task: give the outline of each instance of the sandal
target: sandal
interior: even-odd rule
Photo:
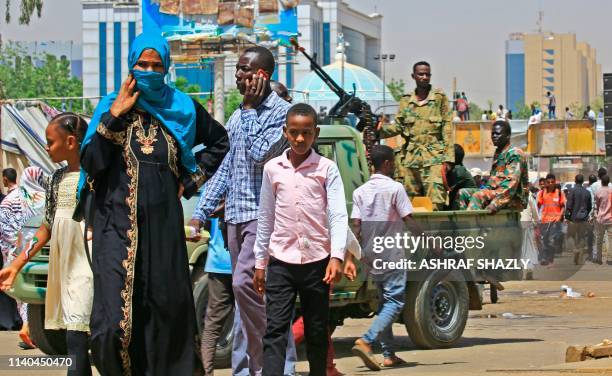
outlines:
[[[31,346],[22,341],[20,341],[17,346],[23,350],[31,350],[37,348],[32,346]]]
[[[382,366],[388,368],[393,367],[404,366],[408,364],[407,362],[400,358],[396,356],[391,356],[393,357],[385,358]]]
[[[31,349],[35,349],[37,347],[36,346],[31,339],[27,333],[23,332],[19,332],[19,337],[23,341],[19,343],[19,347],[20,347],[25,350]]]
[[[365,366],[374,371],[380,371],[381,369],[379,364],[370,349],[362,339],[358,339],[352,349],[353,354],[360,358],[363,362]]]

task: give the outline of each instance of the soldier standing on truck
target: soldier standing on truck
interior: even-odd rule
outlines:
[[[396,179],[402,182],[410,197],[419,196],[426,196],[430,198],[435,210],[442,210],[447,203],[448,194],[445,185],[445,171],[450,169],[455,160],[452,136],[452,120],[447,97],[441,89],[433,89],[430,84],[431,76],[430,64],[424,61],[414,63],[412,76],[417,86],[414,92],[401,98],[397,115],[394,122],[380,126],[380,138],[387,138],[399,135],[403,138],[404,142],[399,152]]]

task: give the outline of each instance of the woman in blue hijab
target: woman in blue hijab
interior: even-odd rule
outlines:
[[[129,54],[130,73],[119,90],[103,98],[97,107],[82,145],[81,164],[89,180],[93,179],[96,197],[93,237],[94,298],[91,319],[91,341],[94,363],[102,375],[191,375],[198,363],[195,349],[196,324],[186,249],[183,214],[180,197],[190,198],[204,182],[213,175],[229,149],[228,133],[200,105],[185,94],[167,85],[165,80],[170,63],[170,51],[166,40],[159,35],[141,34],[133,41]],[[194,154],[191,149],[203,144],[206,148]]]

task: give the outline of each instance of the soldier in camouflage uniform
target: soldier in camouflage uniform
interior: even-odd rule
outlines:
[[[447,189],[444,182],[444,174],[446,170],[451,168],[455,160],[452,133],[451,113],[449,109],[447,96],[439,89],[432,89],[430,84],[431,74],[430,65],[426,62],[418,62],[413,67],[412,77],[415,81],[417,86],[414,92],[401,98],[397,115],[393,123],[383,125],[380,130],[380,138],[386,138],[400,135],[405,141],[399,150],[396,179],[402,183],[410,197],[419,196],[428,196],[432,201],[434,210],[442,210],[447,203]]]
[[[528,169],[525,155],[522,150],[510,144],[511,127],[507,121],[499,120],[494,123],[491,134],[491,138],[496,150],[489,178],[484,189],[468,188],[460,189],[458,197],[460,210],[477,210],[486,209],[492,214],[503,208],[522,209],[526,208],[528,196]]]

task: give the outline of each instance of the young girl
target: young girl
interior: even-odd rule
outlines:
[[[0,289],[5,290],[10,288],[18,272],[45,244],[50,243],[49,269],[45,305],[45,329],[57,330],[66,329],[66,338],[69,355],[74,359],[75,369],[68,371],[68,375],[91,375],[91,368],[88,355],[88,334],[93,292],[93,276],[88,262],[83,240],[83,224],[71,220],[75,209],[77,188],[80,172],[80,144],[86,132],[87,123],[77,115],[72,113],[62,113],[53,118],[46,129],[47,151],[53,162],[58,163],[66,160],[68,165],[55,171],[47,183],[45,220],[32,240],[10,266],[0,271]]]
[[[41,215],[44,209],[45,198],[44,177],[43,170],[39,167],[27,167],[23,171],[18,188],[10,192],[2,201],[0,205],[0,248],[2,252],[3,262],[3,266],[7,266],[11,262],[18,256],[17,250],[21,249],[22,233],[23,227],[28,220],[35,216]],[[19,346],[25,349],[31,349],[35,347],[29,336],[29,332],[27,320],[27,304],[18,302],[17,305],[23,324],[19,334],[22,341]],[[2,307],[3,310],[9,307]],[[11,313],[8,309],[6,313]]]

